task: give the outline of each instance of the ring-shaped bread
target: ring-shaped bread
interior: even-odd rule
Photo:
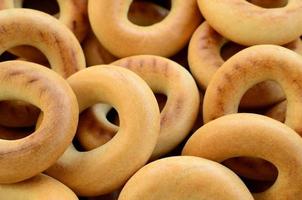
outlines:
[[[118,57],[124,57],[141,54],[150,54],[168,57],[175,54],[185,46],[192,34],[199,24],[202,19],[199,12],[196,0],[171,0],[171,9],[169,13],[161,22],[148,26],[139,26],[131,22],[128,18],[128,10],[133,0],[98,1],[100,0],[89,0],[88,5],[88,14],[92,29],[96,36],[106,49],[114,55]]]
[[[163,57],[148,55],[140,55],[138,56],[133,56],[121,59],[114,62],[111,64],[129,69],[137,74],[145,80],[154,93],[159,93],[167,96],[167,101],[161,113],[161,128],[157,144],[152,155],[151,159],[155,159],[167,153],[175,148],[190,132],[198,115],[200,102],[199,91],[193,78],[187,70],[175,62]],[[100,137],[101,132],[92,131],[94,132],[84,131],[86,132],[78,132],[79,142],[87,149],[91,149],[97,147],[91,145],[95,145]],[[114,133],[114,129],[106,125],[106,118],[98,118],[100,122],[96,128],[110,130]],[[88,137],[92,138],[90,134],[94,133],[96,133],[91,141],[89,145]],[[99,139],[101,145],[103,140]]]
[[[224,116],[206,124],[195,132],[187,142],[182,152],[182,155],[196,156],[212,160],[217,162],[221,162],[227,159],[242,156],[256,157],[264,159],[274,164],[278,170],[278,176],[274,184],[268,189],[263,192],[253,194],[256,200],[271,200],[302,199],[302,189],[300,185],[302,178],[301,169],[302,171],[302,157],[300,156],[302,152],[302,139],[296,132],[284,124],[265,116],[255,114],[239,113]]]
[[[302,35],[302,2],[298,0],[289,0],[286,6],[279,8],[268,9],[257,6],[245,0],[232,0],[231,2],[228,0],[198,0],[199,7],[206,21],[218,32],[225,37],[239,44],[247,46],[262,44],[270,44],[283,45],[292,41],[298,38]]]
[[[87,0],[57,0],[59,8],[58,20],[70,29],[74,34],[77,38],[79,42],[83,41],[83,40],[87,34],[89,29],[89,25],[87,11]],[[40,63],[46,62],[44,61],[48,59],[40,52],[35,49],[29,46],[18,46],[8,51],[19,57],[28,59],[28,60]],[[22,8],[23,2],[25,0],[9,0],[5,2],[7,0],[0,0],[0,10],[1,8],[1,3],[7,6],[3,6],[2,9]]]
[[[287,110],[285,122],[288,126],[295,130],[297,133],[302,134],[302,125],[300,119],[302,119],[302,57],[298,54],[281,46],[271,45],[257,45],[245,49],[233,56],[221,66],[213,76],[205,94],[203,108],[203,114],[204,122],[206,123],[221,116],[237,112],[240,100],[245,92],[254,85],[265,80],[272,80],[277,82],[283,90],[287,99]]]
[[[42,12],[28,9],[23,9],[8,9],[0,11],[0,45],[0,54],[1,54],[12,47],[20,45],[31,45],[41,50],[49,60],[50,68],[65,78],[79,70],[85,68],[85,60],[83,52],[79,43],[73,34],[62,24],[54,18]],[[11,116],[3,120],[0,118],[0,124],[4,126],[20,127],[25,126],[31,126],[35,124],[36,115],[33,117],[27,115],[19,117],[12,112]],[[20,110],[17,112],[20,112],[29,106],[27,105],[10,104],[9,106],[14,110]],[[0,116],[5,116],[5,109],[0,109]],[[29,113],[38,113],[32,109]],[[17,118],[14,120],[10,120],[10,118]],[[4,104],[3,106],[8,106]],[[24,120],[25,118],[29,120]]]
[[[223,65],[225,61],[222,57],[221,52],[224,45],[228,43],[228,40],[215,31],[207,22],[205,22],[197,28],[192,37],[189,44],[188,53],[188,58],[190,70],[198,84],[205,91],[210,82],[217,69]],[[242,98],[240,105],[240,107],[250,108],[253,107],[263,107],[275,103],[284,99],[284,94],[282,90],[275,82],[271,81],[267,81],[256,85],[247,91],[247,92]],[[300,37],[294,41],[284,46],[302,55],[302,43]]]
[[[109,142],[95,149],[85,152],[80,152],[72,145],[68,148],[59,160],[45,172],[49,175],[57,179],[72,189],[77,195],[84,196],[95,196],[110,193],[119,188],[139,169],[148,161],[156,144],[158,138],[160,125],[160,115],[156,100],[151,90],[145,82],[137,75],[129,70],[123,68],[110,65],[99,65],[82,70],[69,77],[68,81],[75,93],[78,100],[80,112],[95,104],[102,102],[112,105],[119,112],[120,126],[118,132]]]
[[[78,199],[74,192],[66,186],[55,179],[43,174],[40,174],[30,179],[20,182],[12,184],[0,184],[0,197],[10,200],[22,200],[26,199],[33,200],[53,200],[57,199],[64,200],[78,200]]]
[[[12,183],[24,180],[38,174],[54,164],[57,160],[64,152],[70,144],[75,134],[78,121],[78,106],[76,98],[72,90],[66,81],[61,77],[51,70],[37,64],[23,61],[10,61],[0,63],[0,79],[1,91],[0,100],[13,99],[24,100],[40,108],[44,116],[39,128],[27,137],[15,140],[0,140],[0,183]]]
[[[227,168],[213,161],[191,156],[180,156],[161,159],[148,164],[142,168],[135,174],[131,177],[122,190],[119,196],[118,200],[179,200],[208,199],[231,200],[239,199],[242,200],[252,200],[254,199],[244,184],[237,175]]]
[[[129,9],[128,17],[130,21],[138,25],[143,26],[151,25],[160,21],[168,14],[168,10],[151,2],[146,2],[134,1],[131,5]],[[103,46],[98,40],[93,33],[90,33],[83,43],[83,49],[86,59],[87,66],[97,65],[102,64],[108,64],[118,59],[114,56],[106,49]]]

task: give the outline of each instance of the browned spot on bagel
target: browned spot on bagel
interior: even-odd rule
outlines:
[[[225,74],[224,74],[223,78],[224,76],[224,78],[227,82],[231,82],[232,80],[232,75],[227,73]]]
[[[33,78],[32,78],[28,80],[27,81],[28,84],[31,84],[39,80],[39,79],[35,77]]]
[[[144,65],[144,60],[140,59],[142,60],[139,60],[139,66],[141,69]]]
[[[7,30],[5,26],[0,26],[0,34],[3,34],[7,32]]]
[[[23,71],[15,70],[11,72],[9,72],[8,76],[17,76],[23,74]]]

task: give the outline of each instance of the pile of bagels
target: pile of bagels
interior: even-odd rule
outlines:
[[[0,0],[0,191],[0,200],[204,200],[302,200],[302,74],[302,0],[96,0]]]

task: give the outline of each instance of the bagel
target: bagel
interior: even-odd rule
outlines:
[[[212,78],[205,94],[203,108],[203,115],[205,123],[227,114],[236,113],[237,111],[240,100],[243,95],[249,88],[258,83],[267,80],[273,80],[280,84],[287,98],[287,110],[285,122],[288,126],[295,130],[297,133],[302,134],[301,118],[302,110],[302,82],[300,77],[302,76],[302,57],[296,53],[283,47],[272,45],[257,45],[243,50],[232,57],[220,67]]]
[[[174,149],[189,133],[193,127],[199,111],[199,94],[198,89],[191,75],[183,67],[172,61],[163,57],[148,55],[141,55],[137,56],[133,56],[121,59],[114,62],[111,64],[129,69],[136,73],[146,81],[154,93],[159,93],[167,96],[167,100],[166,104],[161,112],[161,128],[158,141],[151,158],[152,160],[164,155]],[[92,149],[102,144],[103,140],[97,138],[104,137],[100,135],[102,129],[105,129],[111,129],[111,133],[115,133],[113,127],[103,126],[107,122],[104,122],[105,118],[98,118],[98,124],[95,128],[101,129],[98,131],[93,130],[84,132],[78,132],[79,143],[86,149]],[[91,140],[91,144],[89,144],[88,138],[92,137],[95,139]],[[97,131],[98,135],[98,136],[90,135]],[[94,147],[93,145],[97,143],[100,143]]]
[[[302,141],[298,134],[286,125],[263,115],[241,113],[224,116],[206,124],[194,133],[185,145],[181,155],[196,156],[212,160],[217,162],[221,162],[227,159],[242,156],[258,157],[266,160],[274,164],[278,169],[278,176],[274,184],[268,189],[263,192],[253,194],[255,199],[267,200],[302,199],[302,189],[300,185],[302,178],[300,171],[302,168],[302,157],[300,156],[302,152]]]
[[[70,29],[81,43],[87,34],[89,29],[89,25],[87,13],[87,0],[55,0],[58,2],[59,10],[60,10],[58,20]],[[8,51],[19,57],[25,58],[31,61],[37,62],[39,63],[43,62],[48,59],[41,52],[34,48],[27,46],[22,46],[18,47],[14,47]],[[5,8],[17,8],[22,6],[24,0],[20,0],[12,2],[14,0],[10,0],[11,2]],[[65,33],[62,31],[57,31],[59,32]]]
[[[50,167],[63,153],[71,142],[75,134],[78,120],[78,107],[75,95],[66,81],[54,72],[40,65],[23,61],[9,61],[0,63],[0,72],[1,92],[0,99],[16,99],[26,101],[40,108],[43,113],[44,117],[39,128],[32,134],[24,138],[16,140],[0,140],[0,183],[14,183],[34,176]]]
[[[292,41],[298,38],[302,35],[302,1],[289,0],[285,7],[270,9],[263,8],[252,4],[245,0],[234,0],[231,2],[227,0],[214,0],[210,1],[206,0],[198,0],[198,4],[201,12],[208,23],[219,33],[229,39],[237,43],[247,46],[262,44],[270,44],[283,45]]]
[[[294,129],[297,133],[302,134],[302,127],[299,119],[301,119],[300,114],[302,94],[302,83],[300,77],[302,74],[302,60],[301,56],[292,51],[282,47],[271,45],[258,45],[243,50],[232,57],[221,66],[213,76],[205,94],[203,108],[203,118],[205,123],[225,115],[237,112],[239,103],[241,98],[247,90],[257,83],[267,80],[273,80],[280,84],[281,87],[286,95],[289,102],[288,107],[288,112],[286,116],[285,124]],[[249,163],[255,163],[254,166],[262,166],[260,169],[256,167],[255,171],[255,175],[251,177],[252,171],[245,173],[251,169],[242,162],[236,163],[228,162],[228,167],[235,169],[241,169],[238,173],[249,178],[255,179],[261,175],[256,173],[263,170],[263,162],[261,161],[257,164],[253,159]],[[261,174],[267,174],[260,179],[266,179],[271,180],[270,176],[275,178],[275,174],[273,170],[269,170],[271,166],[266,166],[267,170]]]
[[[131,5],[129,9],[128,17],[130,21],[138,25],[142,26],[146,26],[151,25],[160,21],[168,14],[168,10],[162,7],[150,2],[140,2],[134,1]],[[103,46],[98,40],[93,33],[90,33],[88,37],[85,40],[83,44],[83,50],[86,57],[86,61],[88,66],[103,64],[108,64],[118,59],[107,51]]]
[[[223,65],[225,61],[222,57],[221,52],[224,45],[229,41],[223,37],[212,28],[211,28],[207,22],[205,22],[197,28],[192,37],[189,44],[188,54],[188,58],[190,69],[200,88],[204,89],[205,91],[213,76],[219,67]],[[240,107],[248,108],[263,107],[273,104],[284,99],[285,98],[284,94],[282,90],[277,84],[272,81],[266,81],[255,86],[248,90],[241,100]],[[284,46],[302,55],[302,43],[300,38]]]
[[[56,199],[65,200],[78,200],[77,196],[67,187],[58,181],[44,174],[40,174],[32,178],[19,183],[11,184],[4,184],[0,185],[0,194],[1,198],[5,197],[5,199],[14,200],[22,200],[26,199],[35,200],[52,200]]]
[[[209,199],[233,200],[236,199],[248,200],[252,200],[253,197],[244,184],[232,171],[221,165],[212,161],[196,157],[186,156],[181,156],[177,157],[170,157],[155,161],[143,167],[135,174],[131,177],[122,190],[118,199],[119,200],[167,200],[165,199],[174,200]]]
[[[68,30],[65,25],[61,24],[58,20],[42,12],[29,9],[15,8],[17,9],[8,9],[0,11],[0,22],[1,20],[0,29],[1,34],[0,37],[0,42],[1,46],[0,51],[1,55],[5,51],[13,47],[20,45],[30,45],[35,47],[41,51],[48,58],[51,68],[63,77],[66,78],[77,71],[81,69],[85,68],[85,60],[83,52],[79,43],[71,31]]]
[[[0,11],[0,22],[1,20],[0,28],[1,32],[0,39],[0,54],[1,54],[12,47],[20,45],[30,45],[34,46],[42,51],[48,59],[50,64],[50,68],[65,78],[79,70],[85,68],[85,60],[83,52],[79,43],[73,34],[62,24],[54,18],[42,12],[28,9],[23,9],[8,9]],[[32,107],[30,113],[35,114],[31,116],[27,115],[21,117],[13,113],[9,116],[0,118],[0,125],[14,127],[31,126],[35,123],[38,111]],[[18,113],[22,114],[23,110],[29,107],[29,105],[17,106],[10,103],[10,107]],[[6,109],[7,103],[0,105],[0,116],[6,116]]]
[[[96,196],[110,193],[119,188],[140,168],[148,161],[156,144],[159,132],[160,124],[160,115],[156,100],[151,90],[143,80],[129,70],[114,66],[99,65],[82,70],[69,77],[68,81],[77,96],[80,110],[81,112],[95,103],[106,102],[113,106],[119,114],[120,122],[120,127],[116,135],[108,142],[102,146],[87,152],[80,152],[72,145],[67,149],[63,155],[53,166],[46,170],[46,173],[60,181],[72,189],[78,196]],[[131,112],[131,117],[128,116]]]
[[[127,16],[128,11],[131,4],[132,0],[103,1],[95,0],[89,0],[88,5],[88,14],[92,29],[98,39],[104,46],[110,52],[117,57],[125,57],[140,54],[151,54],[169,57],[170,56],[176,53],[184,47],[194,31],[201,21],[201,17],[198,9],[196,0],[189,0],[185,1],[181,0],[172,0],[171,3],[172,4],[171,9],[167,17],[160,22],[146,27],[141,27],[130,22]],[[171,34],[171,30],[173,30],[173,34]]]

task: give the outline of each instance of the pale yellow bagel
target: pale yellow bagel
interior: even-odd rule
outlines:
[[[151,25],[160,21],[168,14],[168,10],[155,4],[151,2],[140,2],[134,1],[131,5],[129,9],[128,17],[130,21],[138,25],[143,26]],[[90,33],[83,43],[83,50],[86,58],[86,62],[88,66],[103,64],[108,64],[118,59],[114,56],[107,50],[103,46],[98,40],[93,33]]]
[[[148,161],[156,144],[159,132],[160,124],[160,115],[156,100],[151,90],[145,82],[135,74],[129,70],[114,66],[98,65],[80,71],[68,78],[69,83],[73,89],[78,99],[80,111],[82,111],[96,103],[105,102],[113,106],[119,114],[120,126],[118,133],[108,142],[104,145],[88,152],[78,152],[72,144],[55,164],[46,171],[47,174],[59,180],[70,188],[77,194],[81,196],[95,196],[110,193],[119,188],[139,169]]]
[[[42,12],[29,9],[8,9],[0,11],[0,22],[1,20],[0,29],[1,34],[0,37],[0,45],[1,43],[0,54],[13,47],[20,45],[30,45],[39,49],[48,58],[51,68],[63,77],[65,78],[79,70],[85,68],[85,60],[83,52],[79,43],[70,30],[69,30],[56,19]]]
[[[0,28],[1,32],[0,39],[0,45],[1,43],[0,52],[1,54],[12,47],[25,44],[34,46],[42,51],[48,59],[50,64],[50,68],[52,69],[65,78],[79,70],[85,68],[85,60],[83,52],[79,43],[73,34],[62,24],[54,18],[44,13],[38,11],[27,9],[8,9],[0,11],[0,22],[1,20]],[[20,127],[21,126],[33,126],[37,115],[33,116],[25,115],[23,119],[19,117],[17,119],[16,114],[13,113],[5,119],[0,119],[0,124],[4,126]],[[27,107],[29,106],[25,104],[24,106],[12,105],[10,106],[19,113]],[[1,108],[0,111],[0,116],[5,116],[5,109]],[[36,113],[33,109],[29,113]],[[11,117],[15,120],[10,120]]]
[[[286,118],[285,123],[286,124],[300,134],[302,134],[302,125],[300,119],[302,119],[302,82],[301,78],[302,74],[302,57],[294,52],[283,47],[272,45],[258,45],[243,50],[232,57],[219,68],[213,77],[208,87],[204,97],[203,112],[204,122],[206,123],[212,120],[227,114],[236,113],[237,111],[240,100],[243,95],[249,88],[258,83],[267,80],[273,80],[280,84],[283,89],[288,101]]]
[[[198,156],[204,158],[220,162],[233,157],[248,156],[262,158],[274,164],[278,169],[278,177],[272,187],[263,192],[254,194],[255,200],[275,200],[302,199],[302,190],[301,186],[302,176],[300,172],[302,169],[302,157],[300,156],[302,152],[302,141],[298,134],[287,126],[275,120],[261,115],[240,113],[224,116],[208,123],[195,132],[191,138],[187,142],[183,150],[182,155]]]
[[[229,41],[223,37],[212,28],[211,28],[207,22],[204,22],[194,33],[190,41],[189,45],[188,54],[188,58],[190,70],[198,84],[201,88],[205,90],[209,84],[213,76],[219,67],[223,65],[225,61],[222,57],[221,52],[222,47]],[[259,84],[248,90],[246,94],[242,98],[240,106],[245,108],[258,107],[263,107],[277,102],[284,99],[284,94],[281,88],[277,84],[272,81],[266,81],[266,82]],[[300,38],[284,46],[302,55],[302,43]]]
[[[175,148],[189,133],[193,127],[199,111],[199,92],[194,80],[187,70],[186,70],[181,66],[170,60],[162,57],[149,55],[140,55],[138,56],[133,56],[121,59],[112,63],[114,65],[121,66],[131,70],[136,73],[146,81],[154,93],[159,93],[167,96],[167,100],[166,104],[161,112],[161,128],[158,141],[152,155],[152,159],[155,159],[166,154]],[[99,139],[99,145],[95,146],[88,144],[88,138],[91,133],[87,131],[80,133],[79,142],[87,149],[92,149],[102,144],[103,140]],[[115,131],[115,130],[107,126],[103,126],[105,118],[99,118],[98,129],[111,129],[111,133]],[[97,143],[97,137],[92,141],[93,145]]]
[[[44,115],[44,118],[39,128],[32,134],[27,137],[17,140],[0,140],[0,183],[12,183],[24,180],[33,176],[43,171],[56,162],[66,149],[74,137],[78,120],[78,107],[75,95],[66,81],[51,70],[37,64],[21,61],[9,61],[0,63],[0,74],[1,92],[0,99],[16,99],[26,101],[40,108]]]
[[[151,54],[164,56],[168,57],[176,53],[186,45],[193,32],[201,21],[201,17],[198,9],[196,0],[172,0],[171,3],[172,4],[171,9],[167,17],[160,22],[146,27],[136,25],[129,21],[128,17],[128,11],[132,1],[133,0],[98,1],[100,0],[89,0],[88,5],[88,14],[92,29],[99,40],[112,54],[118,57],[123,57],[140,54]]]
[[[280,8],[268,9],[257,6],[250,3],[245,0],[232,0],[231,2],[228,0],[198,0],[199,7],[204,17],[211,26],[218,32],[225,37],[237,43],[248,46],[259,44],[275,44],[282,45],[290,42],[296,39],[302,35],[302,1],[296,0],[288,0],[287,6]]]
[[[145,166],[130,178],[122,190],[118,199],[119,200],[182,200],[208,199],[231,200],[237,199],[244,200],[253,200],[253,197],[239,177],[230,170],[219,164],[209,160],[191,156],[181,156],[177,157],[170,157],[155,161]]]
[[[40,199],[47,200],[78,200],[78,199],[74,192],[64,185],[58,181],[44,174],[40,174],[32,178],[19,183],[11,184],[4,184],[0,185],[0,198],[8,200],[42,200]]]
[[[89,23],[87,13],[87,0],[57,0],[58,4],[60,10],[58,20],[69,28],[74,34],[80,42],[84,39],[89,29]],[[27,46],[21,46],[8,50],[19,57],[27,58],[29,60],[37,62],[42,62],[46,60],[45,56],[35,49]],[[24,0],[15,1],[13,5],[11,2],[14,0],[9,0],[11,1],[9,6],[5,7],[8,8],[17,8],[22,6]],[[4,0],[0,0],[0,2]]]

